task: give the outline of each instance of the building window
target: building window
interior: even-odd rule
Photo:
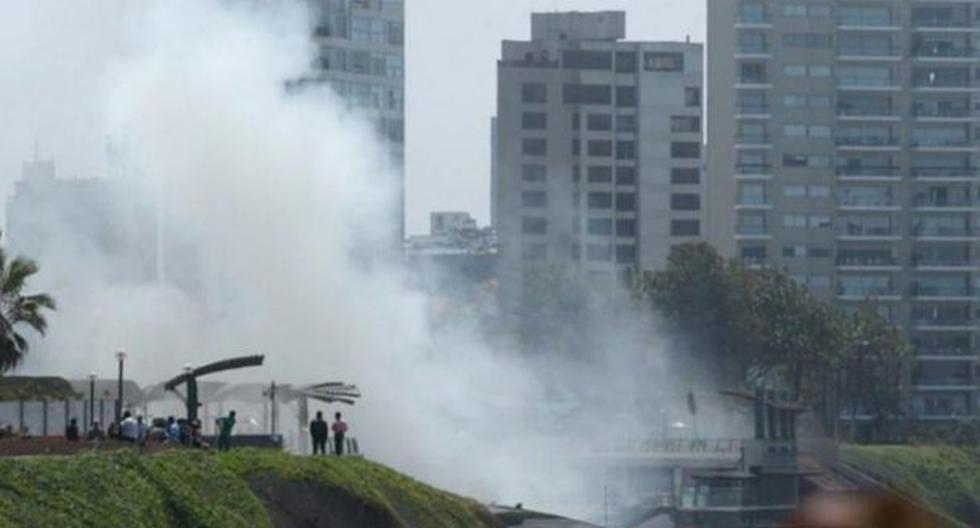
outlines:
[[[701,107],[702,104],[701,89],[700,87],[686,87],[685,90],[685,106],[690,107]]]
[[[571,151],[573,156],[581,156],[581,141],[578,139],[573,139],[571,142]]]
[[[592,262],[609,262],[612,258],[612,248],[610,244],[589,244],[587,247],[587,259]]]
[[[702,145],[698,142],[671,142],[671,157],[677,159],[699,159],[701,154],[700,150]]]
[[[609,166],[588,166],[588,179],[589,183],[610,183],[612,180],[613,169]]]
[[[573,165],[572,168],[571,178],[573,183],[578,183],[581,179],[581,167],[578,165]]]
[[[612,91],[610,86],[606,85],[584,84],[576,84],[566,83],[563,88],[563,103],[571,104],[611,105],[612,101]]]
[[[695,133],[701,131],[701,118],[697,116],[671,116],[671,132],[678,133]]]
[[[547,114],[539,112],[524,112],[522,115],[522,128],[525,130],[543,130],[547,128]]]
[[[635,264],[637,253],[635,245],[616,245],[616,262],[620,264]]]
[[[683,53],[667,52],[646,52],[644,55],[644,67],[646,71],[670,71],[675,72],[684,70],[684,57]]]
[[[612,141],[604,140],[588,140],[588,155],[592,157],[611,157],[613,154],[613,145]]]
[[[785,47],[794,48],[830,48],[833,44],[833,39],[831,35],[818,33],[788,33],[783,35],[783,43]]]
[[[589,209],[612,209],[612,193],[606,192],[590,192],[588,195],[588,205]]]
[[[597,218],[588,219],[588,226],[587,231],[589,235],[600,236],[611,236],[613,233],[613,219]]]
[[[629,114],[619,114],[616,119],[616,128],[617,132],[633,133],[637,131],[637,125],[636,116]]]
[[[542,235],[547,234],[548,222],[546,218],[540,217],[522,217],[522,233],[530,235]]]
[[[671,236],[676,237],[695,237],[700,236],[700,222],[697,220],[671,220]]]
[[[589,114],[587,120],[587,126],[589,130],[600,132],[612,130],[613,121],[612,114]]]
[[[676,193],[671,195],[671,210],[678,211],[696,211],[700,210],[700,195],[692,193]]]
[[[522,152],[524,155],[535,156],[543,156],[547,155],[547,140],[539,138],[526,138],[522,140]]]
[[[616,168],[616,184],[620,186],[632,186],[636,184],[636,168],[629,166],[620,166]]]
[[[618,86],[616,89],[616,107],[637,107],[637,91],[635,86]]]
[[[529,208],[539,208],[547,206],[547,193],[544,191],[522,191],[522,207]]]
[[[524,164],[521,169],[522,181],[530,183],[538,183],[546,181],[547,169],[546,165],[532,164]]]
[[[538,104],[547,102],[547,85],[544,83],[524,83],[522,86],[522,102],[530,104]]]
[[[616,193],[616,210],[627,212],[636,210],[636,195],[633,193]]]
[[[619,51],[615,55],[615,67],[617,73],[636,73],[638,70],[638,57],[636,52]]]
[[[618,219],[616,222],[616,233],[619,238],[632,238],[636,236],[636,222],[632,219]]]
[[[587,50],[564,50],[562,54],[564,69],[571,69],[600,70],[612,70],[612,55],[610,51]]]
[[[539,243],[526,243],[523,248],[523,258],[527,261],[543,261],[547,259],[547,245]]]
[[[620,160],[631,160],[636,159],[636,143],[633,141],[616,141],[616,158]]]
[[[671,183],[677,185],[695,185],[700,184],[700,169],[696,168],[671,168]]]

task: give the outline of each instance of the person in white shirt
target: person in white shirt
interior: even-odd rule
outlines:
[[[128,411],[123,414],[123,419],[120,425],[120,439],[124,441],[133,442],[137,442],[139,439],[139,426],[136,419]]]

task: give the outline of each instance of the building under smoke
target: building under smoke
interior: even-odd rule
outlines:
[[[504,302],[520,297],[524,272],[530,266],[557,264],[610,283],[630,270],[657,270],[665,264],[672,245],[699,239],[703,229],[701,161],[702,127],[701,95],[703,46],[692,42],[625,42],[625,12],[534,14],[531,41],[505,41],[498,69],[498,107],[495,122],[492,212],[501,247],[501,285]]]

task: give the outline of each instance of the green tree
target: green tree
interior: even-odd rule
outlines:
[[[5,251],[0,247],[0,372],[7,371],[17,366],[28,352],[29,346],[28,340],[19,332],[22,327],[32,328],[43,336],[47,329],[47,322],[44,310],[55,310],[55,302],[52,297],[46,294],[28,294],[24,292],[28,280],[40,270],[34,261],[20,257],[10,260]]]

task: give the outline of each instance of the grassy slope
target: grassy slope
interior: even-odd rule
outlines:
[[[483,509],[475,503],[431,488],[384,467],[364,460],[298,457],[266,451],[242,450],[226,454],[191,452],[174,452],[142,457],[128,452],[70,457],[42,457],[0,461],[0,526],[82,526],[127,527],[136,525],[154,527],[186,526],[207,527],[270,527],[271,523],[260,502],[248,487],[248,478],[263,476],[310,481],[331,489],[343,490],[364,503],[417,526],[473,527],[490,525]]]
[[[967,523],[974,522],[980,500],[980,453],[950,447],[918,446],[849,446],[842,449],[841,455],[844,461],[883,478],[891,485],[911,495],[922,498],[938,510]]]

